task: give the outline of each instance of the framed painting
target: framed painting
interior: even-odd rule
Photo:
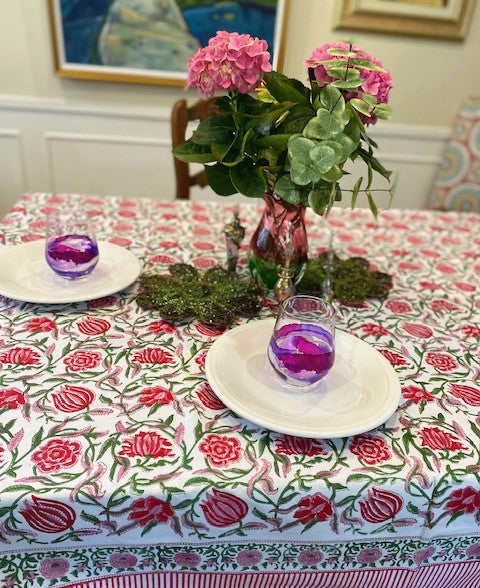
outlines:
[[[467,33],[476,0],[341,0],[336,3],[337,7],[335,18],[334,28],[379,32],[389,34],[407,35],[436,38],[459,41],[464,39]]]
[[[236,31],[265,39],[268,43],[274,67],[281,71],[283,60],[284,27],[289,0],[49,0],[49,7],[55,59],[56,73],[63,77],[124,82],[171,85],[185,85],[188,59],[219,30]]]

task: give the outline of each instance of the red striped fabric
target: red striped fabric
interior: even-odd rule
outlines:
[[[398,569],[308,572],[269,572],[227,573],[186,572],[147,572],[142,574],[120,575],[78,582],[64,586],[64,588],[480,588],[480,561],[472,561],[429,565],[416,570]]]

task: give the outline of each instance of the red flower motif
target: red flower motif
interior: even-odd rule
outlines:
[[[11,349],[0,354],[0,363],[14,364],[21,365],[38,365],[40,362],[40,356],[37,352],[25,347],[15,347]]]
[[[206,521],[211,525],[217,527],[225,527],[233,525],[237,523],[245,517],[248,512],[248,504],[242,499],[233,494],[212,488],[213,495],[206,493],[207,500],[199,505],[205,516]]]
[[[130,520],[138,522],[140,525],[144,526],[154,520],[158,523],[166,523],[175,515],[169,503],[155,497],[150,496],[146,498],[141,498],[135,501],[131,505],[132,509],[128,516]]]
[[[469,336],[477,338],[480,337],[480,327],[476,327],[473,325],[465,325],[461,327],[461,329],[465,336]]]
[[[426,354],[425,360],[427,364],[431,365],[439,371],[444,372],[449,372],[457,368],[458,366],[457,362],[449,355],[445,353],[430,352]]]
[[[441,289],[442,287],[441,285],[428,281],[420,281],[419,284],[422,288],[423,289],[427,289],[432,290]]]
[[[211,231],[209,229],[202,227],[197,227],[192,230],[192,234],[197,237],[200,237],[207,236],[211,235]]]
[[[454,282],[454,285],[460,290],[464,292],[473,292],[476,290],[476,286],[472,284],[467,283],[463,282]]]
[[[314,439],[297,437],[286,435],[283,437],[276,440],[275,454],[296,455],[305,455],[310,456],[323,455],[327,455],[327,454],[322,445],[321,441]]]
[[[12,387],[0,391],[0,409],[6,406],[10,409],[15,409],[22,405],[26,403],[25,395],[21,391],[16,388]]]
[[[150,258],[150,262],[155,263],[165,264],[169,265],[175,263],[176,260],[172,256],[163,254],[158,254]]]
[[[462,511],[471,514],[480,511],[480,492],[469,486],[454,491],[450,496],[450,498],[445,507],[452,515]]]
[[[73,372],[82,371],[95,368],[99,365],[101,358],[100,352],[77,350],[63,360],[64,364]]]
[[[460,308],[456,305],[445,300],[441,299],[442,300],[434,300],[431,305],[432,310],[437,311],[450,310],[454,311],[459,309]]]
[[[450,384],[450,392],[457,398],[461,399],[467,404],[473,406],[480,406],[480,389],[461,384]]]
[[[376,336],[386,335],[388,334],[388,330],[381,326],[373,323],[363,323],[362,328],[363,332],[371,335]]]
[[[428,447],[433,450],[442,450],[444,449],[454,451],[466,449],[461,443],[458,437],[437,427],[428,427],[420,430],[420,436],[422,440],[422,447]]]
[[[213,391],[208,383],[203,383],[197,391],[196,393],[198,397],[202,404],[208,408],[215,410],[222,410],[226,408],[225,404],[217,397]]]
[[[411,307],[408,303],[401,301],[390,300],[385,303],[386,308],[395,313],[400,314],[411,312],[412,308]]]
[[[150,332],[155,334],[168,333],[172,333],[176,332],[176,326],[171,323],[161,320],[151,322],[148,328]]]
[[[199,445],[199,449],[211,463],[213,466],[222,467],[240,460],[242,452],[242,449],[240,443],[236,438],[223,435],[211,434],[205,437]]]
[[[408,363],[405,358],[401,355],[390,350],[384,349],[379,349],[378,351],[393,365],[402,366],[400,365],[405,365]]]
[[[132,218],[136,217],[136,213],[133,211],[127,209],[123,209],[118,211],[118,216],[125,218]]]
[[[45,332],[51,331],[56,329],[56,323],[52,320],[46,317],[35,317],[28,322],[26,326],[27,330],[33,333],[42,331]]]
[[[107,296],[88,301],[87,304],[88,308],[96,309],[110,306],[115,305],[117,301],[116,297],[112,296]]]
[[[43,239],[43,235],[32,233],[28,233],[21,236],[21,242],[26,243]]]
[[[131,438],[123,441],[119,455],[126,455],[130,457],[147,456],[155,458],[172,457],[174,455],[171,449],[172,444],[169,440],[154,432],[141,432],[136,434]]]
[[[48,533],[59,533],[65,531],[74,525],[76,517],[75,511],[71,506],[59,501],[42,498],[32,495],[33,504],[26,502],[24,508],[19,510],[22,515],[30,527],[38,531]]]
[[[429,338],[434,334],[431,328],[425,325],[416,323],[407,323],[402,324],[402,327],[406,332],[415,337],[420,338]]]
[[[54,473],[66,468],[69,468],[76,464],[80,456],[82,447],[79,442],[56,438],[50,440],[38,450],[32,454],[32,460],[42,473]]]
[[[177,247],[178,245],[179,244],[175,241],[168,240],[158,241],[158,246],[161,248],[168,248]]]
[[[151,387],[143,389],[139,398],[139,402],[147,406],[153,406],[159,404],[165,405],[170,403],[174,401],[174,397],[172,393],[167,389],[160,386]]]
[[[198,250],[205,251],[213,250],[215,245],[211,244],[213,243],[197,241],[193,243],[194,247]]]
[[[200,222],[208,222],[210,221],[210,217],[206,215],[198,214],[193,214],[192,217],[193,220]]]
[[[196,356],[195,361],[197,364],[198,365],[203,368],[205,365],[206,358],[208,351],[203,351],[198,355]]]
[[[409,251],[404,249],[393,249],[389,252],[393,255],[399,256],[402,257],[407,256],[409,253]]]
[[[333,511],[331,502],[320,493],[316,493],[316,494],[305,497],[300,500],[297,506],[299,507],[294,514],[294,518],[299,519],[302,524],[306,524],[314,520],[320,522],[328,520],[332,516]]]
[[[431,258],[436,258],[440,257],[440,254],[438,252],[429,250],[427,249],[421,249],[420,251],[422,255]]]
[[[144,350],[135,353],[133,359],[133,363],[147,363],[158,364],[160,365],[174,363],[174,359],[171,353],[165,351],[161,349],[155,348],[145,348]]]
[[[401,509],[403,505],[403,501],[401,497],[394,493],[389,491],[380,489],[374,487],[369,490],[367,499],[359,502],[361,515],[364,520],[371,523],[380,523],[392,519]]]
[[[115,236],[117,237],[110,238],[109,241],[110,243],[115,244],[122,247],[127,247],[131,245],[132,244],[132,240],[124,237]]]
[[[437,264],[436,267],[437,271],[438,271],[444,274],[453,274],[457,272],[457,271],[454,267],[447,264]]]
[[[390,459],[392,455],[385,440],[381,437],[370,435],[360,435],[355,437],[349,447],[350,451],[358,457],[358,459],[368,465],[374,465]]]
[[[197,258],[192,260],[192,264],[197,268],[206,270],[211,268],[217,265],[218,261],[214,258],[209,258],[203,257],[205,258]]]
[[[116,224],[112,227],[115,232],[128,232],[133,231],[134,228],[133,225],[126,223],[121,222]]]
[[[67,384],[65,384],[58,393],[51,394],[54,406],[60,411],[68,413],[76,412],[84,409],[90,405],[94,398],[94,393],[86,388]]]
[[[422,388],[413,385],[402,387],[402,392],[405,399],[412,400],[415,404],[419,404],[422,401],[427,401],[427,402],[435,400],[435,397]]]
[[[215,329],[207,326],[202,323],[196,323],[195,326],[196,330],[201,334],[210,337],[215,337],[220,335],[226,330],[224,329]]]
[[[102,334],[109,330],[111,327],[110,323],[106,320],[99,318],[90,317],[86,317],[77,323],[77,326],[80,332],[86,335],[93,336]]]
[[[401,270],[412,271],[420,270],[423,267],[419,264],[417,264],[410,262],[405,262],[407,261],[403,262],[400,262],[397,267]]]

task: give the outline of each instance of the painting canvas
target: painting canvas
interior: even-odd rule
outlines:
[[[50,0],[50,10],[54,40],[57,71],[60,76],[146,83],[158,83],[181,85],[185,83],[188,59],[219,30],[236,31],[265,39],[268,43],[275,68],[281,66],[281,40],[287,0]]]
[[[452,40],[461,40],[465,38],[476,0],[343,0],[336,3],[335,28],[369,31],[374,31],[386,34],[397,34],[438,38]]]

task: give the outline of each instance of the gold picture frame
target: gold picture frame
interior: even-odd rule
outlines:
[[[404,35],[459,41],[463,40],[467,33],[476,0],[340,0],[336,2],[337,8],[335,15],[334,28],[361,31],[373,31],[387,34]]]
[[[151,19],[145,18],[145,31],[141,30],[142,23],[141,16],[133,10],[138,3],[132,3],[132,11],[126,10],[124,1],[120,6],[121,15],[115,14],[115,18],[107,22],[108,12],[115,4],[115,0],[104,3],[110,7],[99,18],[104,20],[101,30],[97,22],[91,24],[91,29],[78,30],[84,24],[79,17],[78,22],[67,21],[73,14],[64,12],[76,2],[64,3],[59,0],[48,0],[49,13],[56,75],[61,77],[78,79],[175,86],[184,86],[186,81],[186,58],[191,55],[202,45],[206,43],[196,38],[187,25],[185,13],[179,10],[177,0],[168,0],[163,4],[169,6],[172,12],[165,24],[158,20],[154,31],[151,27]],[[290,0],[263,0],[257,4],[275,4],[273,31],[269,30],[273,41],[273,66],[278,72],[283,69],[285,29]],[[145,64],[152,54],[150,42],[157,39],[156,34],[163,35],[157,43],[168,56],[163,62],[169,64],[173,62],[171,55],[177,55],[179,65],[169,69],[135,65],[134,60],[142,60],[143,49]],[[119,64],[115,62],[122,53],[121,39],[132,39],[134,35],[136,40],[135,44],[125,42],[123,56],[132,60],[132,65]],[[175,30],[171,23],[173,16],[178,18],[179,27]],[[102,41],[109,51],[102,53],[98,48]],[[265,27],[265,19],[258,20],[259,31]],[[111,63],[106,63],[104,57],[106,53],[113,56]],[[250,27],[249,34],[264,38]],[[232,19],[232,9],[228,15],[230,23]],[[252,3],[248,2],[248,7],[252,11]],[[93,51],[92,37],[96,43]],[[128,32],[128,24],[134,32]],[[212,0],[212,11],[216,1]],[[216,23],[220,22],[216,13]],[[208,5],[208,0],[201,4]],[[237,2],[240,6],[243,0]],[[202,35],[206,31],[202,28]]]

